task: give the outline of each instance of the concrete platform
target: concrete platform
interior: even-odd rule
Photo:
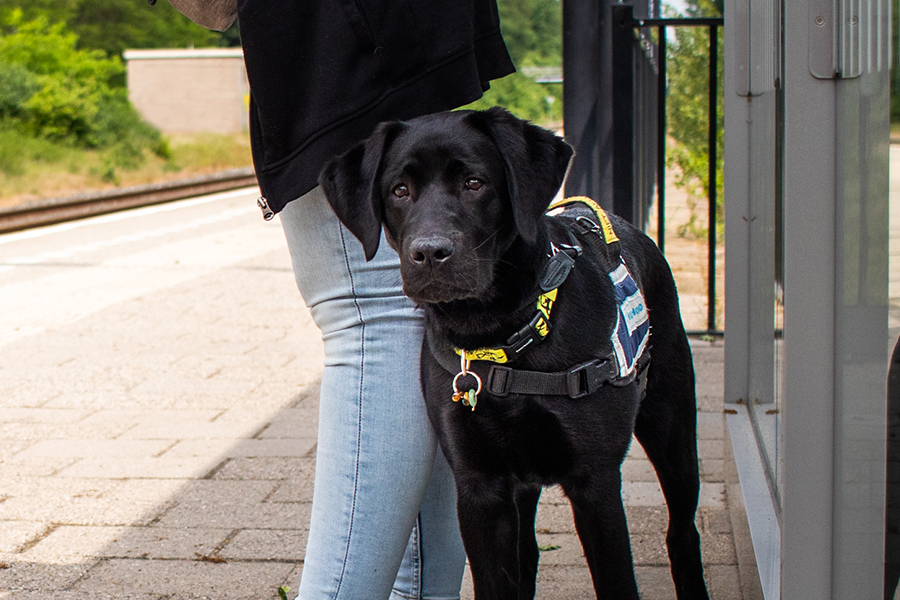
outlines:
[[[254,204],[255,190],[247,191],[0,237],[0,600],[185,599],[272,599],[280,585],[296,586],[302,568],[314,470],[321,341],[296,290],[279,224],[263,222]],[[699,520],[708,585],[715,600],[759,598],[738,489],[734,483],[722,414],[723,344],[693,341],[698,380],[699,440],[703,485]],[[645,600],[674,598],[664,546],[665,507],[651,468],[636,443],[624,467],[624,490],[639,583]],[[591,584],[566,502],[556,489],[545,492],[538,514],[539,542],[556,548],[542,553],[538,598],[592,598]],[[473,597],[467,577],[462,598]]]

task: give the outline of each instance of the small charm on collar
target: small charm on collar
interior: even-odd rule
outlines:
[[[467,357],[467,351],[461,349],[460,354],[460,372],[453,378],[453,390],[452,401],[457,402],[462,401],[463,405],[470,407],[474,412],[477,402],[477,397],[482,388],[482,382],[479,376],[474,372],[468,370],[470,366],[470,361]],[[458,386],[460,379],[469,376],[475,379],[475,387],[468,386],[468,389],[460,390]]]

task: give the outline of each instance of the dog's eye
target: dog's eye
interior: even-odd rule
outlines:
[[[410,193],[408,186],[404,184],[400,184],[393,188],[392,192],[396,198],[405,198],[409,197]]]
[[[484,182],[477,178],[472,177],[467,179],[465,183],[467,189],[474,191],[478,191],[484,186]]]

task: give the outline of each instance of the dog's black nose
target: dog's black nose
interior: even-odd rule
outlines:
[[[441,237],[431,237],[427,238],[420,238],[416,240],[410,245],[409,252],[410,259],[417,264],[423,265],[429,263],[435,264],[443,262],[450,258],[454,251],[454,246],[451,240]]]

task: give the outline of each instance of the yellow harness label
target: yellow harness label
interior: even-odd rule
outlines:
[[[484,348],[468,351],[466,351],[466,358],[470,360],[489,361],[497,363],[506,363],[508,360],[506,353],[503,349]],[[461,354],[461,349],[456,349],[456,354]]]
[[[553,303],[556,299],[558,290],[554,289],[540,296],[537,301],[537,309],[541,314],[541,316],[534,325],[535,331],[540,338],[546,337],[549,334],[550,328],[549,318]],[[498,363],[504,363],[508,362],[509,358],[506,351],[501,348],[482,348],[473,350],[465,350],[467,360],[486,361]],[[461,355],[463,350],[456,348],[454,350],[457,355]]]
[[[553,304],[557,296],[557,289],[554,289],[538,297],[537,308],[543,316],[535,325],[536,333],[542,338],[548,336],[550,327],[549,320]]]
[[[541,338],[546,337],[549,333],[549,324],[545,318],[541,318],[535,325],[535,329],[537,333]]]
[[[610,244],[619,240],[613,229],[613,228],[605,212],[601,210],[597,214],[601,222],[601,226],[606,243]]]
[[[537,303],[537,309],[547,318],[549,318],[553,303],[557,296],[558,289],[554,289],[540,296]]]

